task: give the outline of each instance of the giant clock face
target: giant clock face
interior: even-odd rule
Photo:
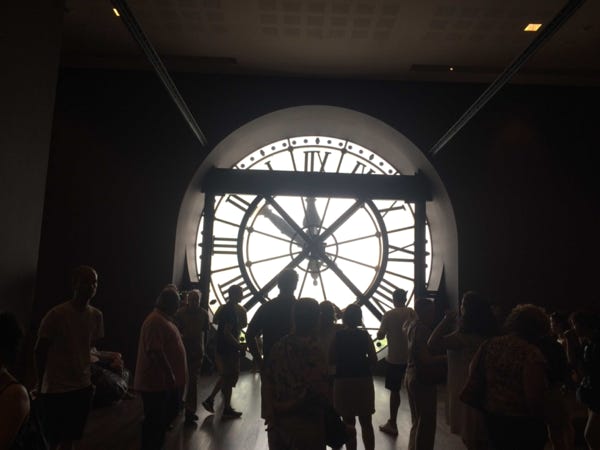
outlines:
[[[228,194],[215,198],[214,242],[211,269],[210,296],[213,311],[226,301],[226,290],[233,284],[241,285],[244,293],[242,304],[247,307],[249,319],[263,302],[278,295],[277,288],[271,289],[279,272],[287,267],[294,268],[300,276],[296,296],[333,301],[341,310],[358,299],[363,303],[363,322],[374,337],[382,314],[392,307],[392,292],[398,288],[406,289],[412,302],[414,287],[414,218],[412,205],[401,201],[371,199],[366,201],[344,198],[290,197],[285,196],[265,197],[250,195]],[[302,171],[392,175],[399,175],[398,170],[372,151],[346,140],[320,136],[302,136],[280,140],[255,151],[233,165],[237,170],[273,170],[295,172]],[[199,274],[202,248],[202,220],[198,230],[196,262]],[[428,280],[431,257],[429,231],[427,227],[426,259]],[[257,302],[257,293],[263,299]]]

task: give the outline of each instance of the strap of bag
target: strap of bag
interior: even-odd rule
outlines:
[[[484,374],[485,369],[483,366],[483,359],[485,355],[490,339],[488,339],[482,343],[477,353],[478,358],[476,362],[476,366],[474,368],[474,372],[476,372],[480,374]]]

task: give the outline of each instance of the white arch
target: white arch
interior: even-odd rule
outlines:
[[[455,303],[458,297],[458,249],[456,224],[453,210],[449,197],[440,177],[422,152],[402,134],[378,119],[356,111],[332,106],[310,105],[284,109],[259,117],[233,132],[217,145],[202,163],[195,173],[183,198],[178,218],[174,257],[174,283],[180,283],[186,270],[191,274],[196,274],[195,251],[197,229],[204,204],[204,196],[200,190],[202,179],[211,167],[228,168],[253,151],[285,137],[308,135],[325,135],[348,140],[365,147],[380,155],[404,174],[412,174],[420,170],[429,181],[434,199],[427,203],[427,216],[431,232],[432,244],[434,249],[429,289],[436,290],[443,288],[450,302]]]

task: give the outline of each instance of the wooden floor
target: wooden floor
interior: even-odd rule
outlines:
[[[220,396],[215,403],[216,414],[209,414],[200,405],[198,412],[200,419],[195,427],[184,425],[182,416],[176,420],[174,429],[168,433],[166,449],[171,450],[244,450],[267,449],[267,441],[263,423],[260,417],[260,375],[249,373],[243,373],[233,394],[232,404],[237,409],[244,412],[242,418],[233,420],[222,420],[220,412],[221,407]],[[110,407],[94,410],[90,416],[83,441],[78,445],[78,450],[139,450],[139,439],[142,417],[142,407],[140,398],[123,401]],[[376,446],[378,450],[406,449],[410,424],[410,413],[405,391],[400,392],[402,397],[398,420],[399,436],[395,439],[380,432],[377,427],[388,419],[388,394],[383,385],[383,378],[375,377],[375,390],[376,412],[372,418],[375,430]],[[438,409],[438,425],[436,435],[436,449],[452,450],[464,448],[460,439],[450,433],[444,419],[443,389],[440,389],[440,397]],[[206,397],[216,379],[212,377],[202,377],[199,381],[199,397],[200,401]]]
[[[233,394],[232,405],[243,413],[242,418],[233,420],[222,420],[220,411],[222,406],[219,396],[215,402],[216,415],[209,413],[200,406],[197,412],[201,419],[193,426],[184,425],[182,416],[176,419],[174,429],[167,434],[166,450],[244,450],[267,449],[267,438],[262,419],[260,419],[260,380],[259,375],[246,372],[242,374]],[[141,400],[136,398],[132,400],[125,400],[113,406],[92,411],[86,429],[84,438],[76,448],[80,450],[138,450],[140,445],[140,432],[143,413]],[[398,418],[399,435],[396,439],[380,432],[377,427],[388,419],[388,392],[384,387],[382,378],[375,376],[375,392],[376,412],[373,417],[377,450],[407,449],[410,424],[410,413],[405,391],[401,391],[401,405]],[[445,403],[444,393],[445,388],[441,387],[438,392],[438,423],[435,440],[435,449],[456,450],[465,448],[461,441],[457,436],[450,433],[444,419]],[[576,424],[577,449],[587,449],[582,438],[585,421],[586,411],[579,406],[576,412]],[[215,376],[200,378],[198,391],[200,401],[205,398],[216,380]],[[359,449],[361,449],[359,428]],[[548,444],[547,449],[553,448]]]
[[[181,416],[176,419],[174,429],[167,434],[166,450],[244,450],[267,449],[267,438],[262,419],[260,419],[260,375],[246,372],[241,375],[233,394],[232,403],[235,408],[243,412],[242,418],[233,420],[222,420],[220,412],[222,406],[219,395],[215,403],[216,414],[210,414],[200,406],[197,412],[200,418],[196,426],[186,426]],[[80,450],[138,450],[140,445],[140,432],[143,413],[141,400],[136,398],[132,400],[125,400],[113,406],[92,411],[86,429],[84,438],[76,448]],[[401,390],[401,403],[398,420],[399,435],[396,439],[380,432],[377,427],[388,419],[388,391],[385,390],[382,377],[375,377],[375,392],[376,412],[373,417],[377,450],[407,449],[410,424],[410,413],[405,390]],[[461,441],[457,436],[450,433],[444,419],[445,403],[445,386],[438,389],[438,423],[435,440],[435,448],[443,450],[456,450],[465,448]],[[587,449],[583,440],[583,429],[587,415],[586,409],[576,405],[573,398],[574,423],[578,444],[576,449]],[[207,396],[216,380],[215,376],[199,378],[199,403]],[[361,449],[359,428],[359,449]],[[548,444],[547,449],[553,448]]]

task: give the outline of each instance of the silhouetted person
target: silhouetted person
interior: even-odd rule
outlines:
[[[445,364],[445,356],[436,356],[431,353],[427,344],[435,316],[435,310],[433,302],[425,299],[417,299],[415,305],[416,319],[405,324],[408,341],[408,362],[405,382],[409,401],[412,422],[409,440],[409,450],[432,450],[434,446],[436,427],[437,389],[435,384],[425,375],[431,372],[436,372],[440,366]]]
[[[292,325],[292,310],[296,300],[294,294],[298,281],[298,275],[293,269],[285,269],[279,274],[278,281],[279,295],[272,300],[260,306],[256,313],[250,322],[246,334],[248,348],[253,357],[255,365],[259,367],[262,375],[262,369],[264,364],[268,359],[270,351],[274,344],[284,336],[290,333]],[[261,417],[265,418],[264,409],[265,396],[264,393],[264,385],[261,384]],[[258,340],[262,335],[262,347],[263,355],[260,354]]]
[[[211,394],[203,403],[204,408],[214,413],[214,398],[218,392],[222,392],[224,405],[222,418],[235,418],[240,417],[242,413],[232,408],[231,403],[232,390],[235,386],[239,377],[240,369],[240,353],[244,351],[245,345],[239,342],[241,329],[240,324],[245,325],[245,310],[239,304],[243,294],[242,288],[237,285],[231,285],[228,290],[228,302],[219,308],[214,317],[218,327],[216,341],[216,363],[219,374],[219,378]],[[242,309],[241,313],[238,308]]]
[[[386,312],[382,318],[380,327],[376,336],[380,340],[387,337],[388,353],[386,357],[386,371],[385,386],[390,392],[389,412],[390,414],[388,421],[378,428],[383,432],[394,436],[398,436],[397,421],[397,415],[400,404],[400,391],[403,383],[407,365],[408,351],[408,344],[406,334],[403,328],[404,324],[414,319],[415,315],[414,311],[410,308],[406,307],[407,297],[407,292],[402,289],[398,289],[393,292],[393,300],[394,308]]]
[[[600,322],[597,315],[588,312],[578,311],[571,315],[571,322],[575,331],[584,345],[582,368],[582,379],[577,391],[577,399],[588,408],[588,420],[585,428],[584,435],[586,441],[590,449],[596,449],[600,448]]]
[[[338,331],[335,336],[331,346],[330,358],[335,366],[334,395],[334,406],[348,428],[354,430],[356,417],[358,417],[362,432],[362,438],[366,450],[374,450],[374,435],[372,423],[372,415],[375,411],[374,404],[374,390],[372,374],[372,369],[377,362],[376,352],[371,338],[367,331],[358,328],[362,323],[362,312],[360,306],[351,303],[345,310],[342,318],[345,329]],[[356,431],[352,432],[345,447],[350,450],[356,449]]]
[[[179,310],[186,307],[190,304],[190,294],[194,291],[182,291],[184,292],[180,292],[180,305]],[[198,295],[200,295],[199,292]]]
[[[238,295],[234,295],[233,299],[237,321],[237,327],[240,331],[248,325],[247,320],[247,314],[245,308],[239,304],[243,296],[243,291],[236,289]],[[202,404],[207,411],[214,412],[214,400],[217,394],[222,391],[223,383],[223,377],[220,375],[211,392]],[[226,305],[222,305],[217,310],[213,317],[213,323],[218,327],[221,312]],[[231,295],[229,295],[228,303],[232,301]],[[239,416],[233,415],[234,418]],[[239,351],[243,353],[243,349]],[[215,355],[217,351],[215,348]]]
[[[198,420],[196,413],[197,405],[197,378],[202,362],[204,354],[204,335],[208,329],[209,321],[208,312],[204,309],[200,307],[200,299],[201,295],[198,290],[194,290],[185,295],[188,301],[187,305],[180,307],[175,315],[175,321],[181,332],[183,343],[186,349],[188,372],[188,376],[187,391],[185,399],[185,420],[189,423]]]
[[[476,292],[470,291],[464,294],[461,300],[459,309],[460,315],[457,329],[453,330],[456,323],[456,315],[455,311],[449,311],[431,334],[428,344],[433,353],[447,352],[448,366],[447,388],[448,416],[451,432],[460,435],[466,447],[471,450],[486,449],[488,445],[488,439],[484,416],[481,412],[461,401],[459,397],[469,372],[469,366],[472,359],[482,342],[498,333],[498,328],[495,316],[487,299]]]
[[[294,331],[280,340],[273,346],[268,359],[265,364],[263,377],[265,404],[264,413],[268,426],[269,450],[299,449],[306,450],[325,450],[324,407],[330,403],[327,366],[325,357],[315,337],[319,315],[319,306],[315,299],[304,298],[294,302],[293,313]]]
[[[172,321],[179,304],[179,297],[177,292],[171,288],[164,288],[158,297],[154,310],[147,316],[142,325],[139,340],[134,383],[134,387],[142,396],[144,410],[144,420],[142,424],[142,450],[157,450],[162,449],[168,427],[179,411],[182,390],[185,386],[187,373],[186,354],[179,330]]]
[[[73,295],[71,299],[52,308],[42,319],[38,332],[38,337],[35,349],[35,356],[37,372],[37,390],[43,397],[47,436],[50,444],[60,449],[73,449],[73,442],[81,439],[91,406],[93,391],[91,383],[90,351],[96,341],[104,336],[103,317],[99,310],[89,305],[91,299],[95,296],[98,284],[98,275],[92,267],[81,266],[74,269],[72,276]]]
[[[568,315],[559,312],[555,312],[550,315],[550,323],[551,331],[554,335],[556,339],[563,348],[566,355],[569,366],[572,371],[577,371],[582,355],[582,349],[577,335],[570,325]]]
[[[317,333],[317,339],[320,346],[326,359],[329,360],[331,345],[336,333],[345,327],[341,324],[335,323],[336,319],[336,312],[334,304],[329,301],[324,301],[319,304],[320,315],[319,316],[319,323]],[[335,373],[335,367],[333,364],[329,364],[329,373],[331,380],[331,387],[333,387],[333,377]]]
[[[554,335],[548,334],[539,339],[535,344],[539,348],[546,360],[546,377],[549,385],[544,396],[543,415],[548,431],[548,436],[554,450],[570,450],[574,448],[574,431],[572,425],[570,416],[564,394],[564,386],[569,383],[570,377],[570,371],[565,351]]]
[[[247,332],[247,338],[249,350],[253,357],[258,363],[260,367],[268,357],[272,346],[282,337],[289,333],[291,329],[291,314],[294,303],[296,300],[294,294],[298,281],[298,275],[294,270],[286,269],[280,273],[278,280],[279,295],[272,300],[264,304],[259,308],[249,324]],[[262,341],[263,356],[260,355],[256,338],[262,335]]]
[[[542,309],[534,305],[517,305],[508,316],[504,325],[507,335],[492,338],[483,344],[475,355],[471,364],[467,386],[478,372],[484,374],[483,387],[484,385],[483,405],[491,448],[501,450],[530,450],[543,449],[547,439],[547,432],[543,417],[544,396],[548,385],[546,373],[547,364],[543,355],[534,344],[549,332],[549,318]],[[480,366],[479,372],[473,369]]]
[[[15,363],[20,340],[22,339],[23,333],[14,315],[6,312],[0,312],[0,449],[24,448],[22,444],[23,440],[23,427],[30,412],[30,403],[27,389],[14,378],[8,370],[7,366]]]

